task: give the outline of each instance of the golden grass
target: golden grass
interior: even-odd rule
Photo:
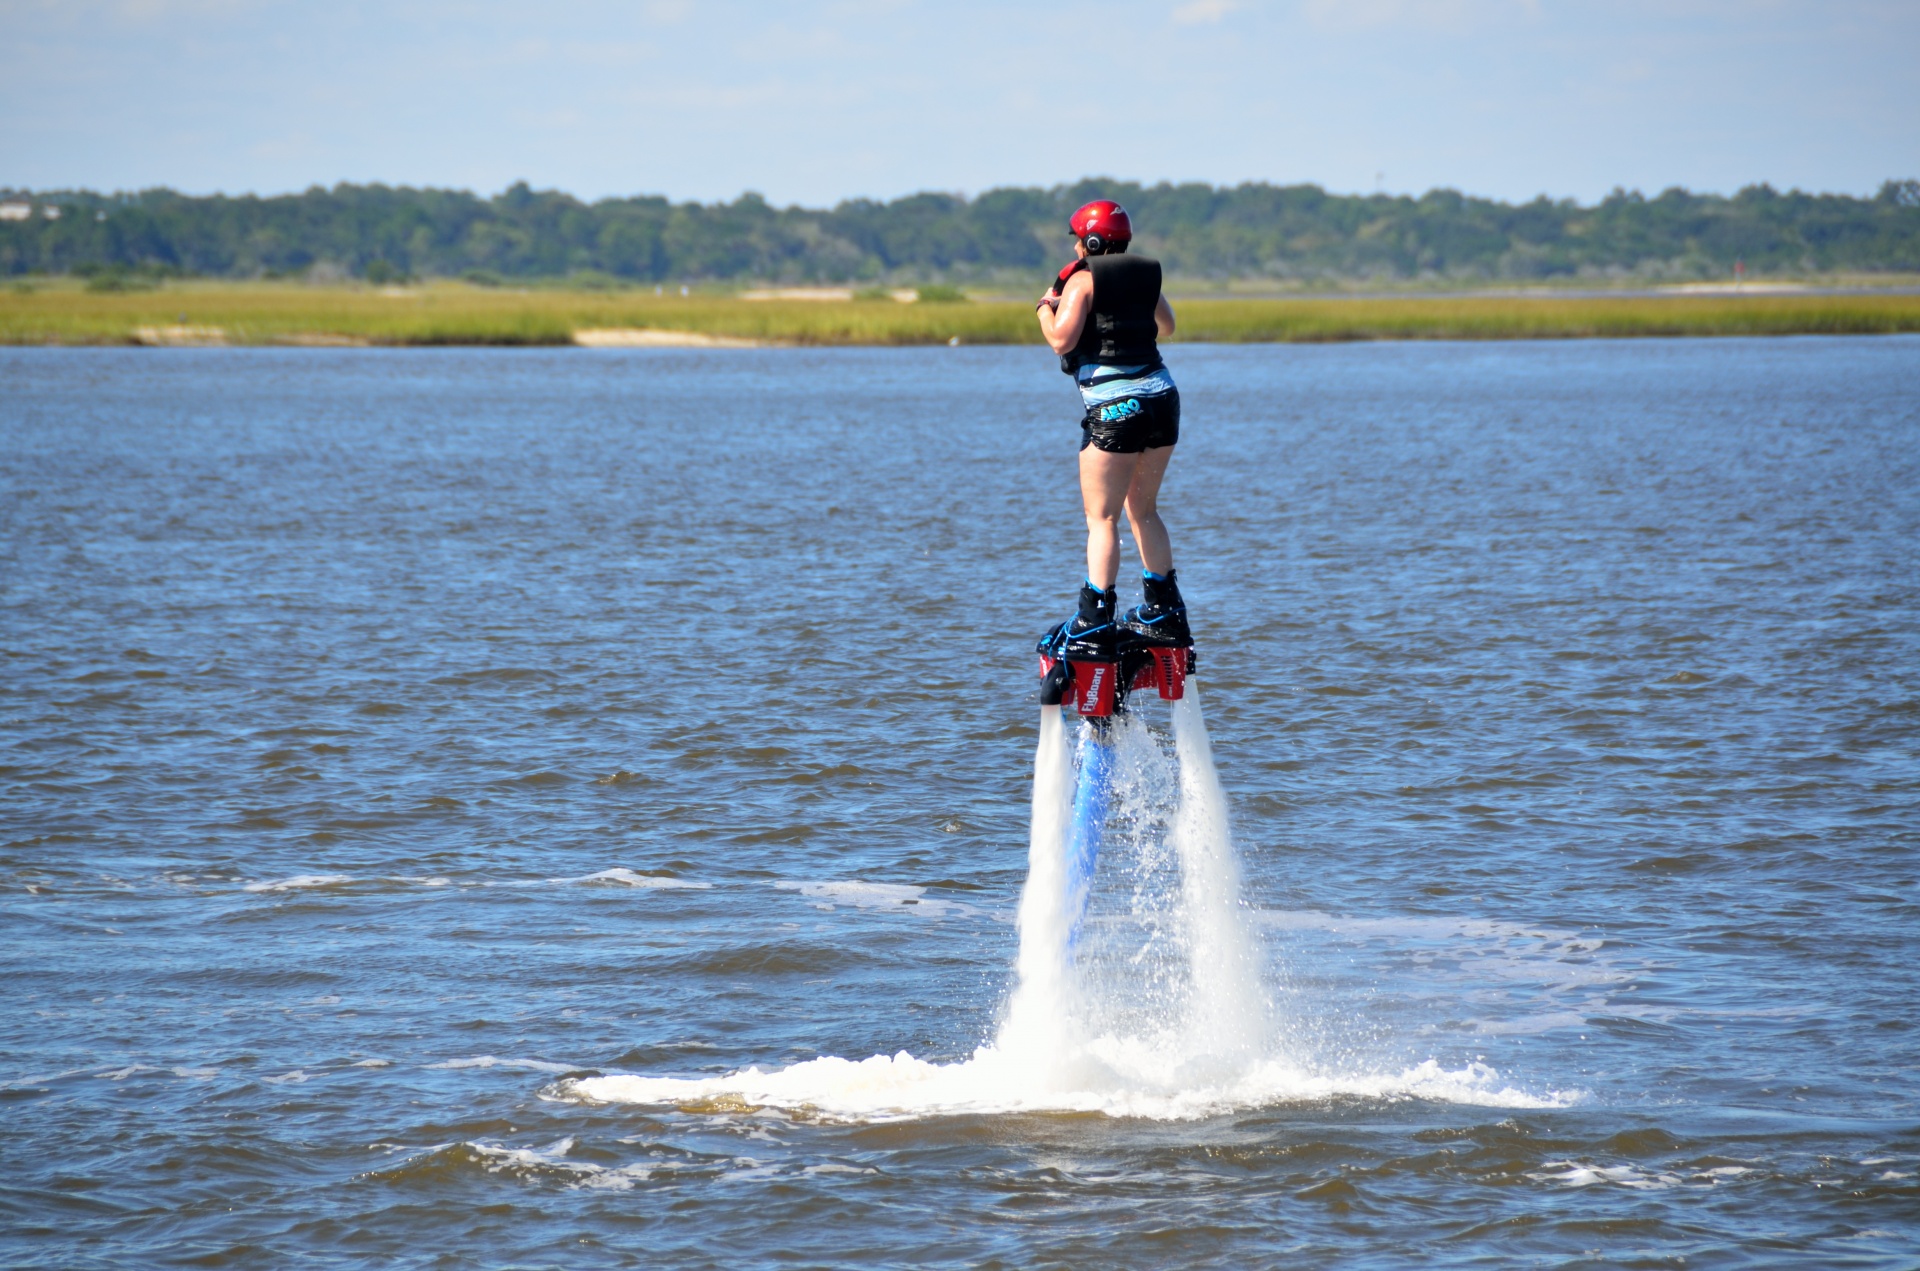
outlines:
[[[930,344],[958,337],[965,343],[1003,343],[1029,337],[1033,322],[1021,306],[997,304],[903,304],[891,299],[844,301],[744,301],[727,295],[656,296],[649,292],[586,292],[552,289],[518,291],[445,284],[387,290],[260,283],[176,283],[151,292],[99,293],[68,285],[45,286],[32,292],[0,291],[0,343],[136,344],[141,328],[218,328],[234,344],[306,342],[317,336],[393,345],[566,345],[580,329],[648,328],[780,343],[819,344]]]
[[[1877,333],[1920,331],[1920,295],[1888,294],[1809,295],[1772,293],[1767,295],[1549,296],[1458,296],[1450,297],[1197,301],[1180,306],[1181,336],[1196,341],[1239,342],[1398,339],[1482,339]]]
[[[150,292],[88,292],[69,282],[0,290],[0,344],[126,344],[168,338],[168,329],[194,331],[188,342],[217,338],[233,344],[546,345],[570,343],[576,330],[638,328],[799,345],[907,345],[941,343],[1037,343],[1038,333],[1026,302],[900,303],[892,300],[746,301],[728,295],[492,289],[447,282],[391,291],[278,283],[177,282]],[[1920,332],[1920,295],[1870,293],[1837,295],[1466,296],[1189,300],[1178,302],[1183,340],[1241,342],[1440,338],[1463,339]]]

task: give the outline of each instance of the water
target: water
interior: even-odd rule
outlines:
[[[1085,935],[1064,971],[1019,906],[1071,738],[1040,735],[1029,647],[1078,582],[1071,389],[1031,350],[633,352],[0,351],[0,744],[0,1093],[7,1099],[0,1235],[10,1265],[1155,1265],[1912,1267],[1920,1258],[1920,1042],[1914,1028],[1920,714],[1920,340],[1880,339],[1178,349],[1189,430],[1167,490],[1224,804],[1205,788],[1198,718],[1154,705],[1118,763],[1135,815],[1111,829]],[[1042,1060],[989,1072],[1018,1042]]]

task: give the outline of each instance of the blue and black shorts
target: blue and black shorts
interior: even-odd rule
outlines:
[[[1083,435],[1081,450],[1090,445],[1104,452],[1128,454],[1175,445],[1179,438],[1180,404],[1178,389],[1171,390],[1148,396],[1127,396],[1088,408],[1081,424]]]

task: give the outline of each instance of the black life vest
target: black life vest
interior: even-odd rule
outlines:
[[[1160,263],[1150,258],[1121,254],[1102,254],[1077,263],[1091,272],[1093,285],[1092,306],[1077,345],[1060,359],[1063,372],[1072,375],[1085,363],[1158,367],[1162,362],[1157,347],[1156,311],[1161,292],[1162,274]]]

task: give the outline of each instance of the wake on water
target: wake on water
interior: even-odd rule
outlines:
[[[903,1052],[856,1061],[831,1056],[772,1071],[750,1068],[727,1076],[695,1079],[614,1074],[562,1082],[556,1094],[585,1101],[777,1107],[854,1120],[901,1119],[945,1114],[1070,1111],[1173,1120],[1335,1096],[1410,1097],[1508,1107],[1558,1106],[1567,1100],[1505,1088],[1484,1064],[1447,1071],[1431,1060],[1397,1073],[1332,1073],[1294,1054],[1264,983],[1259,945],[1241,897],[1239,865],[1196,685],[1189,679],[1184,699],[1172,703],[1172,744],[1138,716],[1117,717],[1104,744],[1085,723],[1072,744],[1061,707],[1043,707],[1035,768],[1028,876],[1018,909],[1017,979],[994,1039],[965,1061],[938,1065]],[[1108,886],[1091,889],[1072,857],[1075,788],[1083,766],[1109,763],[1110,805],[1106,828]],[[1131,889],[1113,886],[1117,856],[1131,862]]]

